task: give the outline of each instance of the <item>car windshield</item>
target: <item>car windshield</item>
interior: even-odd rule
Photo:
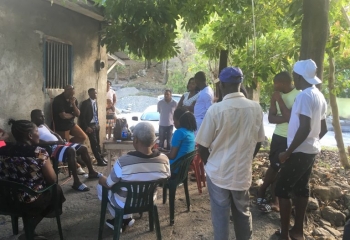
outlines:
[[[144,112],[141,117],[140,119],[143,121],[159,121],[160,117],[160,116],[159,112]]]

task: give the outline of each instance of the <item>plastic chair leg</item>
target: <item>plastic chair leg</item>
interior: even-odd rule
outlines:
[[[184,187],[185,194],[186,198],[187,210],[190,211],[190,201],[188,187],[188,178],[186,178],[183,183]]]
[[[34,240],[34,229],[31,225],[31,221],[30,217],[24,216],[22,216],[23,223],[24,227],[25,235],[27,240]]]
[[[123,209],[118,210],[114,208],[115,212],[115,216],[114,229],[113,240],[119,240],[120,238],[120,230],[122,227],[123,217],[124,213]]]
[[[106,212],[107,206],[107,193],[106,195],[105,193],[106,197],[102,196],[101,208],[100,219],[99,227],[98,240],[102,240],[103,231],[105,219]],[[104,192],[104,188],[102,191]],[[102,195],[104,195],[103,193]]]
[[[56,219],[59,233],[60,239],[61,240],[63,240],[63,234],[61,224],[60,217],[60,213],[58,207],[56,207],[55,210]]]
[[[157,240],[161,240],[162,239],[161,234],[161,232],[159,220],[158,210],[156,205],[154,205],[153,208],[153,214],[155,222],[156,233],[157,239]]]
[[[170,224],[171,226],[174,225],[174,215],[175,203],[176,187],[177,186],[169,185],[169,202],[170,218]]]
[[[18,217],[13,215],[12,214],[11,219],[12,227],[13,235],[17,235],[19,231],[18,230]]]
[[[167,187],[165,186],[163,186],[163,204],[165,204],[167,199]]]
[[[150,209],[148,213],[149,217],[149,225],[150,231],[153,231],[154,229],[154,209],[151,210]]]

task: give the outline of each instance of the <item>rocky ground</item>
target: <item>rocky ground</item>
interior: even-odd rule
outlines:
[[[329,239],[342,239],[343,226],[350,213],[350,197],[349,172],[340,167],[337,154],[333,151],[323,150],[317,159],[310,183],[312,191],[308,208],[307,221],[305,228],[306,239],[315,239],[322,240]],[[207,189],[204,188],[203,194],[199,194],[195,182],[190,182],[189,187],[191,203],[191,211],[187,213],[183,187],[179,187],[176,195],[175,220],[175,226],[169,226],[169,212],[168,204],[164,205],[158,200],[160,222],[163,239],[213,239],[213,234],[210,213],[210,204]],[[66,240],[97,239],[100,210],[100,202],[97,197],[95,188],[97,181],[80,178],[91,188],[90,192],[82,193],[76,192],[71,188],[72,180],[68,179],[66,175],[60,173],[59,182],[62,186],[67,200],[64,206],[64,212],[61,218],[64,236]],[[257,186],[256,182],[263,177],[268,165],[268,155],[267,151],[261,151],[253,162],[253,183],[251,189],[251,208],[253,216],[254,239],[265,240],[278,238],[273,234],[279,226],[279,214],[275,212],[264,214],[260,212],[255,204]],[[139,220],[137,214],[135,214],[136,221],[135,225],[122,235],[122,239],[156,239],[155,233],[149,232],[147,213]],[[51,240],[59,239],[55,219],[44,219],[36,231]],[[18,236],[12,236],[11,222],[9,217],[0,216],[0,240],[15,240]],[[112,239],[112,231],[105,225],[103,239]],[[96,167],[99,171],[104,172],[106,168]],[[232,222],[230,235],[234,236]],[[157,199],[161,199],[161,191],[159,191]],[[20,221],[20,230],[22,225]]]
[[[350,178],[349,180],[350,171],[342,168],[340,164],[338,155],[335,151],[323,150],[318,156],[310,180],[311,195],[309,199],[307,214],[305,234],[307,235],[307,239],[341,239],[341,238],[346,220],[350,217]],[[269,164],[268,157],[268,153],[260,153],[255,160],[253,164],[253,183],[251,189],[251,193],[255,195]]]

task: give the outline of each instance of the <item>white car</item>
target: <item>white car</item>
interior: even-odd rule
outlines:
[[[128,123],[132,126],[129,127],[132,132],[133,130],[133,128],[137,123],[142,122],[147,122],[151,123],[154,127],[157,138],[159,135],[159,125],[160,115],[158,111],[157,113],[157,105],[152,105],[148,107],[147,107],[140,117],[136,116],[134,116],[132,117],[132,121]],[[176,130],[174,126],[173,131],[173,132]]]
[[[176,101],[178,103],[180,100],[182,96],[182,94],[172,94],[172,99]],[[158,97],[158,101],[162,100],[164,97],[164,95],[159,95]]]
[[[139,122],[143,122],[143,121],[151,123],[154,127],[155,128],[156,136],[159,136],[159,123],[160,115],[158,111],[157,113],[157,105],[152,105],[148,107],[147,107],[140,117],[136,116],[134,116],[132,117],[132,121],[130,124],[133,126],[129,127],[132,132],[134,126]]]

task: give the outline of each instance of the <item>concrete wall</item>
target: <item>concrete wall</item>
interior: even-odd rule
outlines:
[[[42,89],[44,80],[43,69],[43,37],[48,36],[71,42],[73,46],[73,83],[79,103],[88,98],[87,90],[92,87],[97,89],[98,95],[99,112],[101,127],[101,139],[105,139],[105,115],[107,68],[97,73],[95,69],[94,61],[100,58],[107,63],[107,57],[105,48],[100,47],[98,43],[98,32],[101,24],[95,20],[57,5],[51,6],[51,2],[44,0],[1,0],[0,5],[0,95],[1,99],[0,106],[0,128],[10,129],[7,123],[8,118],[21,119],[29,119],[30,111],[35,108],[44,109],[48,124],[51,118],[50,111],[50,98]]]

